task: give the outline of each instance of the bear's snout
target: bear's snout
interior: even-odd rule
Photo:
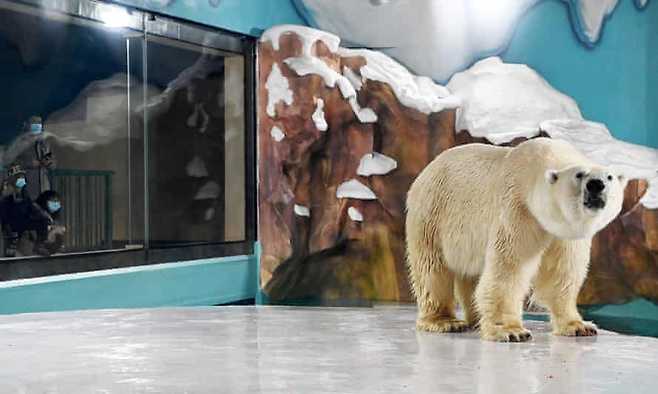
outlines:
[[[602,180],[598,179],[591,179],[587,182],[586,187],[587,191],[592,194],[599,194],[604,190],[605,186],[604,182]]]
[[[605,188],[605,183],[601,179],[593,178],[588,180],[585,186],[586,191],[584,204],[587,208],[592,209],[603,209],[605,206],[605,200],[602,194]]]

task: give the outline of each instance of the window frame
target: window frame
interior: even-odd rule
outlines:
[[[257,238],[256,117],[256,38],[218,28],[179,19],[135,7],[131,7],[111,1],[79,0],[0,0],[0,7],[9,8],[13,6],[32,7],[45,12],[42,18],[54,18],[71,17],[87,20],[95,25],[102,22],[100,16],[105,7],[114,7],[128,12],[132,16],[129,28],[143,34],[144,44],[148,46],[149,36],[158,37],[194,45],[242,55],[244,59],[245,165],[245,205],[244,220],[245,232],[244,240],[190,243],[151,248],[147,239],[142,248],[104,250],[69,253],[52,256],[32,256],[0,259],[0,282],[21,279],[164,263],[253,254]],[[144,188],[145,209],[148,207],[148,176]],[[146,149],[145,174],[149,174],[148,148]],[[148,126],[145,125],[145,146],[148,146]],[[146,222],[150,221],[150,213],[146,209],[143,214]],[[131,24],[141,18],[141,26]],[[149,237],[149,232],[145,230],[145,237]],[[208,37],[212,37],[213,41],[208,43]],[[148,123],[148,112],[145,118]],[[155,27],[159,30],[151,31]]]

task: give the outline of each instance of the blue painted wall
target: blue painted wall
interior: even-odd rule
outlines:
[[[145,266],[4,282],[0,282],[0,314],[89,309],[179,306],[208,306],[255,298],[257,293],[257,279],[258,262],[256,256],[252,255]]]
[[[658,92],[658,5],[651,1],[644,11],[638,11],[631,0],[622,0],[604,27],[600,42],[591,49],[582,44],[568,24],[569,8],[559,0],[540,2],[522,19],[509,46],[502,56],[505,61],[525,63],[537,70],[554,86],[575,99],[579,104],[584,116],[588,119],[605,123],[616,137],[634,143],[658,147],[658,115],[657,107]]]
[[[649,79],[647,99],[644,104],[647,114],[650,114],[648,122],[648,144],[654,147],[658,147],[658,3],[652,0],[648,10],[651,15],[649,17],[651,21],[648,25],[646,36],[650,47],[648,50],[647,71]]]
[[[233,31],[260,37],[262,31],[274,25],[281,24],[305,24],[290,0],[162,0],[115,0],[115,2],[133,6],[192,21],[222,28]]]

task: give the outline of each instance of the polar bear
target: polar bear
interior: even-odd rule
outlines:
[[[515,148],[476,144],[455,147],[440,154],[420,173],[408,192],[406,225],[407,261],[412,288],[418,304],[417,329],[438,332],[460,332],[477,325],[484,340],[520,342],[529,340],[532,334],[522,326],[522,311],[524,300],[532,286],[534,301],[549,308],[554,334],[573,336],[596,336],[596,325],[583,321],[576,307],[576,300],[588,269],[592,237],[616,217],[621,210],[626,179],[608,168],[594,164],[566,142],[547,138],[536,138],[522,143]],[[454,299],[458,299],[464,311],[464,320],[456,319]]]

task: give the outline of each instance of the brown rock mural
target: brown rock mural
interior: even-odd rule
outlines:
[[[259,228],[262,251],[260,276],[264,292],[274,301],[316,297],[329,300],[411,301],[405,265],[404,226],[406,192],[418,173],[439,153],[453,146],[474,142],[487,142],[471,137],[466,130],[455,134],[455,114],[453,109],[427,114],[401,104],[391,86],[385,83],[368,79],[358,92],[359,107],[372,109],[377,116],[376,123],[363,123],[358,119],[353,108],[338,87],[328,87],[323,78],[315,74],[300,76],[283,61],[304,54],[304,44],[311,45],[295,34],[283,34],[280,38],[277,51],[269,41],[261,41],[259,48],[259,127]],[[620,302],[640,295],[658,302],[658,211],[646,209],[638,203],[647,186],[645,181],[632,181],[627,187],[623,214],[595,238],[592,253],[592,269],[581,295],[581,303],[588,304]],[[310,52],[341,76],[347,67],[358,76],[365,59],[357,56],[339,56],[322,39],[310,46]],[[397,161],[397,168],[383,175],[359,176],[356,171],[363,157],[374,152],[383,154]],[[283,100],[277,102],[268,115],[268,80],[275,64],[281,72],[293,96],[290,105]],[[337,188],[354,178],[373,192],[377,199],[370,200],[337,198]],[[319,98],[325,103],[323,109],[328,129],[322,132],[313,120]]]

